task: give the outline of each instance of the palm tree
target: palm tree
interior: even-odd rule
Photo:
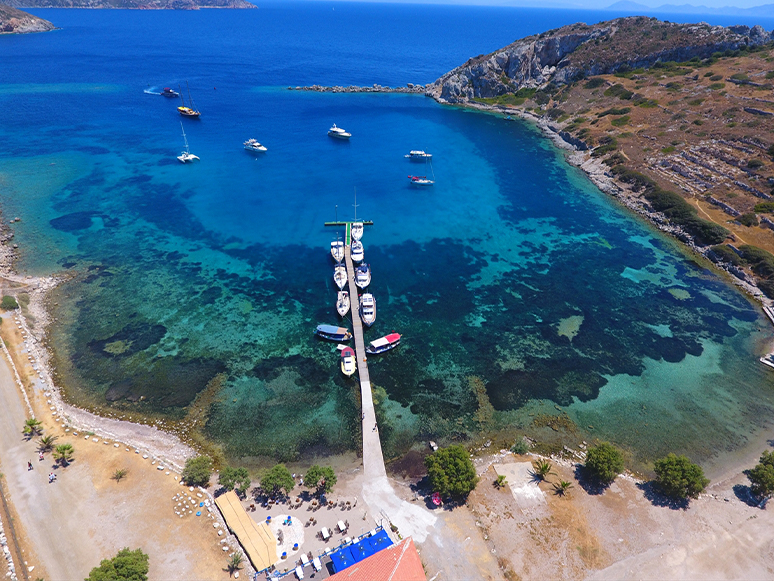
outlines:
[[[23,433],[31,437],[32,436],[41,434],[43,430],[41,422],[33,417],[25,421],[25,424],[23,429]]]
[[[549,475],[554,474],[552,464],[545,460],[538,459],[532,462],[533,468],[532,475],[537,479],[542,481],[546,481]]]
[[[498,475],[497,479],[494,482],[494,486],[498,488],[499,489],[507,485],[507,481],[505,476],[503,475]]]
[[[554,491],[556,495],[563,496],[566,494],[568,490],[575,486],[570,482],[561,480],[557,483],[553,484]]]
[[[71,444],[60,444],[62,445],[57,445],[53,454],[54,458],[62,464],[62,466],[67,466],[72,457],[74,450]]]
[[[52,435],[48,435],[40,438],[39,443],[39,450],[42,452],[46,452],[51,451],[54,447],[54,443],[59,437]]]
[[[236,552],[231,555],[231,558],[228,564],[228,571],[230,575],[239,570],[243,562],[243,556],[241,552]]]
[[[117,481],[115,482],[120,482],[120,480],[124,478],[127,475],[128,471],[127,469],[116,469],[111,477],[113,479]]]

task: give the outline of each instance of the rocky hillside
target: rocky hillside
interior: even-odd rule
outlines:
[[[479,55],[443,76],[429,87],[428,94],[441,102],[462,103],[474,98],[490,98],[514,92],[521,88],[541,87],[548,84],[563,85],[584,77],[649,66],[659,61],[687,61],[694,57],[705,58],[718,51],[735,50],[743,46],[755,46],[769,42],[772,35],[759,26],[751,28],[745,26],[723,27],[704,24],[677,24],[646,17],[627,17],[591,25],[578,23],[519,40],[500,50],[488,55]]]
[[[212,8],[256,8],[255,5],[245,0],[3,0],[6,4],[17,7],[28,8],[110,8],[133,9],[187,9]]]
[[[56,28],[51,22],[40,18],[12,7],[0,4],[0,34],[42,32],[52,30]]]

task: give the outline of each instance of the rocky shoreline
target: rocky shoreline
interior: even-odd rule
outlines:
[[[56,29],[55,25],[48,21],[13,7],[0,3],[0,34],[21,34],[50,31]]]
[[[375,84],[371,86],[357,86],[353,85],[345,86],[327,86],[319,85],[287,87],[287,90],[334,93],[397,93],[426,94],[427,86],[419,84],[407,83],[406,87],[392,87]]]

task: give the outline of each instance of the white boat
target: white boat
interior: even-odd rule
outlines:
[[[177,158],[180,162],[185,163],[201,159],[199,157],[191,153],[187,139],[184,129],[181,122],[181,127],[183,138],[184,136],[185,149]]]
[[[335,282],[339,289],[343,289],[347,282],[347,274],[345,266],[337,264],[334,269],[334,273],[333,277]]]
[[[352,239],[356,241],[360,241],[362,237],[364,230],[364,226],[363,222],[353,222],[350,227],[351,235]]]
[[[367,288],[370,284],[371,280],[371,275],[370,266],[367,264],[362,264],[355,268],[355,283],[359,288],[363,289]]]
[[[350,347],[345,347],[341,352],[341,360],[340,365],[342,373],[347,376],[351,376],[355,373],[356,369],[356,359],[354,350]]]
[[[369,326],[373,325],[376,319],[376,302],[374,296],[369,293],[364,293],[360,298],[360,312],[361,318],[366,325]]]
[[[391,333],[381,338],[371,342],[366,349],[366,353],[371,354],[377,354],[385,352],[394,348],[400,344],[401,336],[397,333]]]
[[[432,158],[432,154],[427,153],[422,150],[412,150],[404,157],[413,160],[418,160],[423,161]]]
[[[255,139],[251,138],[243,143],[245,150],[252,152],[266,152],[267,148],[261,144]]]
[[[421,186],[430,186],[434,185],[434,180],[435,178],[431,163],[429,163],[432,179],[425,175],[421,176],[411,175],[407,176],[410,180],[412,185]],[[426,161],[430,162],[429,157]]]
[[[364,257],[364,251],[363,244],[358,240],[354,240],[351,245],[351,258],[355,263],[359,263],[363,261]]]
[[[331,253],[335,261],[338,263],[342,261],[344,257],[344,242],[340,240],[336,240],[331,242]]]
[[[337,297],[336,308],[338,313],[342,318],[346,315],[350,308],[350,299],[348,291],[340,290],[338,293]]]
[[[349,139],[352,135],[343,129],[336,126],[336,124],[332,124],[334,125],[328,130],[328,135],[335,138],[345,140]]]

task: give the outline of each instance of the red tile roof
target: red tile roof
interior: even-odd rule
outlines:
[[[329,577],[328,581],[426,581],[426,576],[418,553],[411,537],[408,537],[398,544],[383,550],[351,566],[344,570]]]

